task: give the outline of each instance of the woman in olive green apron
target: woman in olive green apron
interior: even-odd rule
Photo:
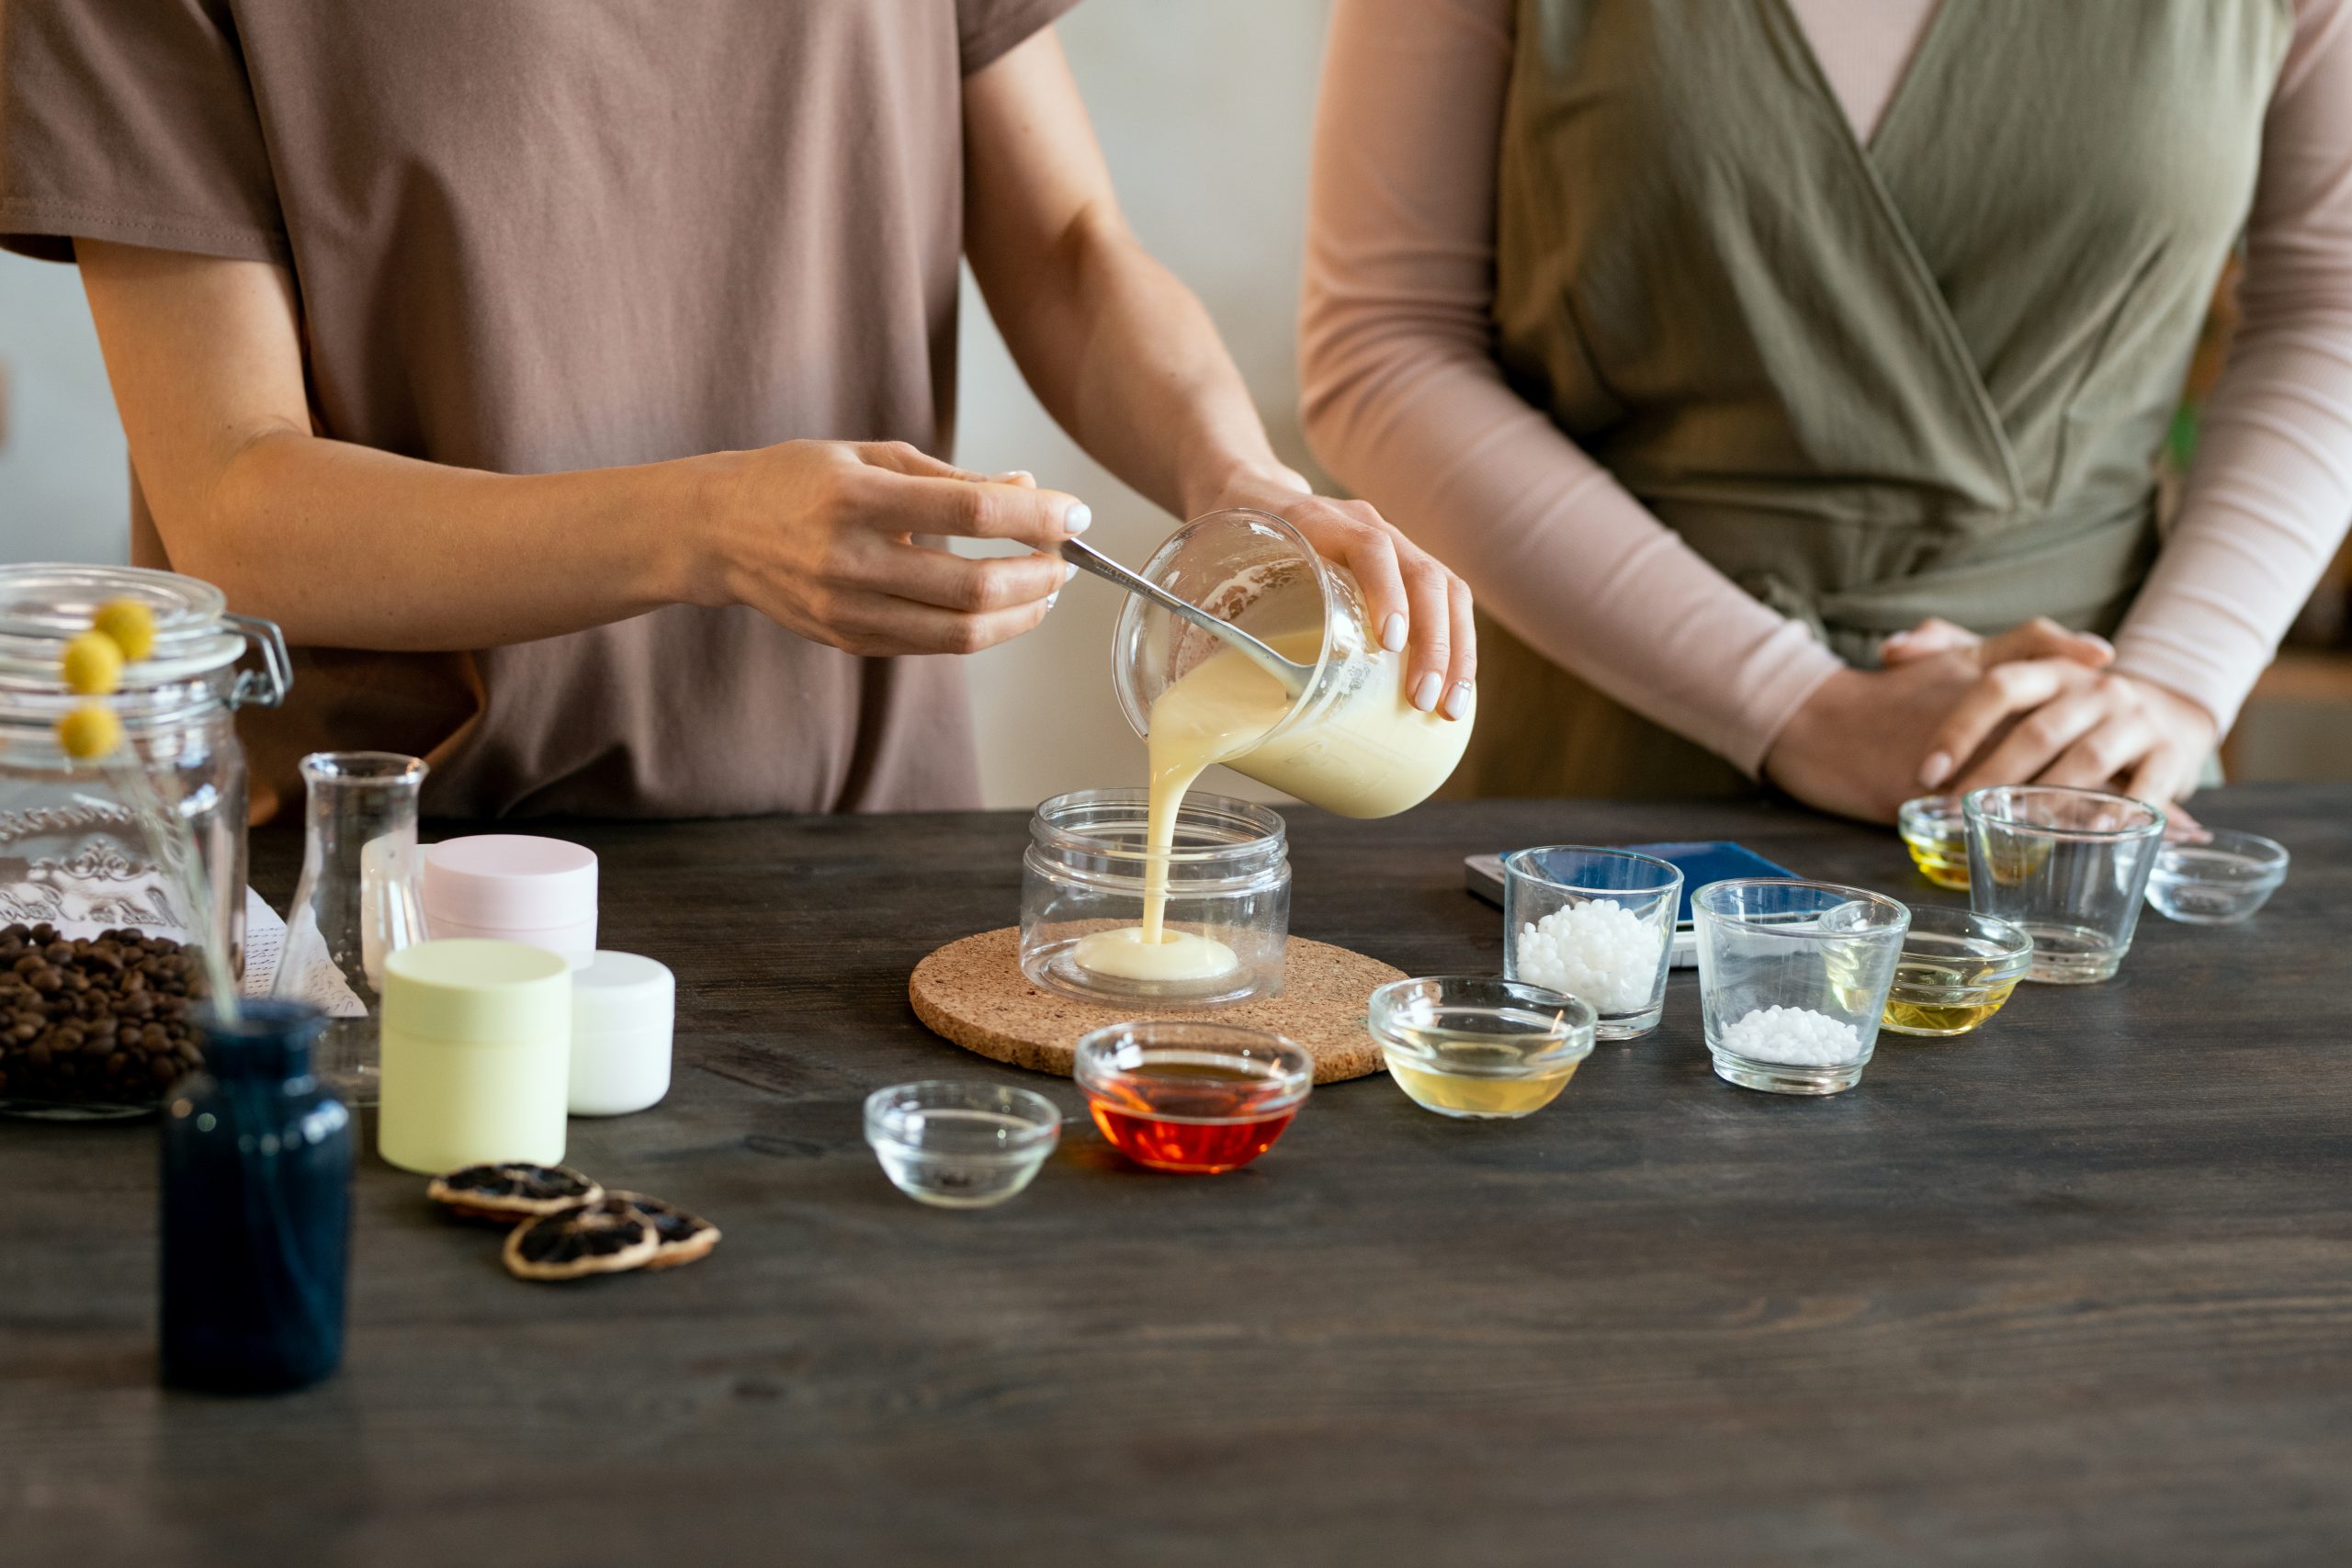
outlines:
[[[2296,0],[1875,0],[1921,22],[1887,62],[1872,129],[1851,118],[1855,52],[1835,24],[1887,25],[1845,0],[1341,0],[1325,90],[1303,355],[1309,434],[1331,469],[1468,577],[1482,602],[1479,730],[1456,787],[1482,794],[1681,795],[1746,789],[1837,666],[1876,667],[1883,640],[1937,616],[1986,635],[2040,616],[2121,640],[2120,673],[2097,674],[2106,644],[2035,645],[2080,676],[1915,683],[1919,695],[1829,741],[1828,754],[1912,748],[1871,795],[1820,803],[1883,815],[1910,784],[1964,771],[1931,748],[1991,737],[2043,701],[2042,738],[2063,752],[2093,704],[2147,688],[2200,718],[2163,743],[2208,747],[2301,596],[2293,584],[2187,582],[2137,648],[2134,609],[2160,553],[2155,464],[2216,280],[2247,220],[2296,28]],[[1587,513],[1616,496],[1675,536],[1674,560],[1645,546],[1578,579]],[[2256,651],[2218,649],[2219,671],[2185,668],[2199,592],[2255,628]],[[2278,508],[2324,562],[2341,488],[2294,475]],[[1742,591],[1648,628],[1627,617],[1702,564]],[[2352,471],[2352,434],[2339,407],[2284,441]],[[1758,604],[1810,633],[1810,646],[1746,654]],[[1585,458],[1606,471],[1594,501],[1560,504]],[[1754,686],[1747,711],[1709,712],[1717,658],[1723,690]],[[1497,379],[1551,427],[1530,433],[1496,397]],[[2174,757],[2160,794],[2184,790],[2201,757]],[[1605,692],[1559,665],[1602,668]]]

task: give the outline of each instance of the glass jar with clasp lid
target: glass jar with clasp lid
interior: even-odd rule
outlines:
[[[277,705],[291,679],[286,647],[275,625],[229,614],[220,591],[191,577],[137,568],[31,563],[0,567],[0,1110],[72,1118],[151,1111],[198,1056],[187,1004],[211,988],[207,974],[243,975],[248,777],[233,716],[243,705]],[[106,604],[128,600],[145,607],[155,627],[153,649],[129,665],[112,695],[75,696],[63,683],[62,650]],[[96,702],[119,719],[124,739],[108,758],[77,761],[61,750],[55,726],[67,712]]]

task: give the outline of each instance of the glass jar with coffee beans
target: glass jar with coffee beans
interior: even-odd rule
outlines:
[[[230,615],[217,588],[174,573],[108,566],[0,565],[0,1111],[69,1118],[152,1111],[197,1055],[184,1012],[207,988],[206,958],[232,979],[242,972],[248,783],[232,721],[239,705],[281,701],[289,676],[285,647],[274,626]],[[92,632],[126,615],[139,629],[120,660],[91,660]],[[97,732],[107,746],[78,744]]]

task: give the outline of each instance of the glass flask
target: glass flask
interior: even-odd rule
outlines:
[[[393,753],[357,751],[311,753],[300,765],[306,785],[306,834],[303,863],[272,989],[276,997],[308,1002],[329,1020],[314,1049],[315,1070],[323,1083],[348,1105],[371,1105],[378,1100],[383,958],[393,951],[424,940],[418,829],[419,795],[429,768],[419,759]]]
[[[45,949],[115,931],[196,945],[209,973],[243,976],[248,773],[233,727],[237,708],[281,702],[290,676],[285,645],[274,625],[228,614],[222,593],[209,583],[167,572],[124,567],[23,563],[0,567],[0,931],[20,928]],[[78,1118],[153,1111],[164,1097],[155,1084],[95,1073],[57,1073],[58,1031],[72,1024],[52,994],[42,1000],[0,998],[0,1109],[21,1114]],[[151,655],[126,667],[119,691],[106,697],[77,697],[65,687],[61,666],[66,642],[88,629],[98,607],[120,599],[145,606],[156,628]],[[59,749],[54,727],[64,714],[92,703],[110,708],[124,728],[124,744],[108,759],[76,761]],[[186,832],[162,830],[173,817]]]

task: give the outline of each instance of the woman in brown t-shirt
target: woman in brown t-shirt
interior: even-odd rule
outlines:
[[[369,745],[428,755],[434,812],[692,814],[961,807],[977,795],[969,723],[955,660],[1035,626],[1067,570],[1038,554],[973,561],[924,542],[949,534],[1051,546],[1087,525],[1077,498],[948,466],[960,254],[1039,398],[1091,454],[1174,513],[1246,503],[1283,513],[1360,576],[1422,706],[1460,711],[1474,675],[1467,590],[1363,505],[1319,500],[1275,459],[1231,361],[1194,299],[1141,250],[1120,215],[1081,104],[1047,24],[1071,0],[710,0],[683,7],[620,1],[10,0],[0,10],[0,244],[81,265],[132,454],[134,558],[216,581],[238,610],[277,620],[301,651],[293,702],[248,726],[264,809],[305,750]]]

